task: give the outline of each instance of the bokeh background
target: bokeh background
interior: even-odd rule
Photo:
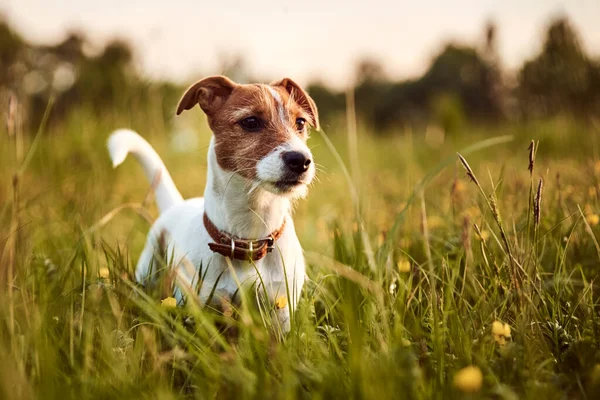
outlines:
[[[450,3],[430,0],[418,2],[368,1],[307,1],[203,2],[185,1],[172,6],[158,1],[65,1],[5,0],[1,6],[1,60],[0,86],[5,100],[8,90],[18,96],[30,125],[36,126],[51,95],[57,96],[51,121],[58,121],[75,106],[91,105],[98,113],[117,104],[126,105],[132,96],[148,102],[152,96],[139,94],[150,91],[167,97],[164,118],[172,118],[172,96],[178,95],[183,85],[207,75],[225,74],[240,82],[267,81],[288,75],[309,88],[320,107],[326,125],[344,110],[344,92],[355,88],[358,117],[381,131],[410,127],[422,129],[432,122],[449,132],[463,129],[463,123],[551,117],[563,112],[584,118],[598,112],[600,34],[597,4],[592,0],[561,2],[537,0],[527,2],[459,1]]]
[[[352,164],[352,180],[369,213],[369,225],[375,235],[389,230],[389,222],[424,175],[438,161],[465,146],[493,136],[511,135],[513,143],[483,156],[487,165],[519,170],[521,161],[511,162],[507,155],[525,157],[529,140],[539,141],[547,160],[570,162],[572,168],[554,167],[546,171],[546,182],[595,163],[600,107],[600,33],[597,4],[590,0],[571,2],[464,1],[454,2],[329,1],[283,2],[183,2],[174,6],[155,1],[100,2],[78,1],[47,2],[26,0],[3,3],[0,9],[0,110],[8,135],[2,135],[4,183],[0,190],[0,200],[11,198],[10,179],[40,128],[44,131],[29,170],[38,190],[35,196],[52,196],[57,185],[62,196],[82,206],[69,209],[91,224],[123,201],[141,200],[148,186],[135,167],[117,171],[117,182],[104,180],[113,176],[103,147],[108,133],[122,125],[137,130],[157,147],[186,197],[202,194],[205,176],[205,151],[210,135],[199,109],[176,118],[173,111],[182,92],[191,82],[211,74],[224,74],[239,82],[268,82],[288,75],[303,85],[318,104],[322,125],[346,163]],[[331,224],[337,217],[351,225],[345,174],[318,135],[311,140],[321,169],[312,202],[300,202],[298,220],[301,233],[310,244],[326,250]],[[86,201],[80,193],[89,193],[90,174],[106,184],[107,201]],[[459,176],[457,169],[445,171],[439,182],[455,181]],[[446,215],[452,204],[450,196],[440,199],[440,214]],[[144,226],[137,238],[126,234],[127,241],[143,241]],[[584,192],[593,191],[594,182],[586,182]],[[121,238],[116,231],[108,231],[108,237]],[[453,188],[448,185],[442,189],[451,195]]]
[[[0,0],[0,305],[0,398],[161,398],[397,398],[400,392],[410,399],[459,398],[593,398],[600,396],[600,244],[600,8],[597,0],[559,1],[439,1],[276,1]],[[224,74],[239,82],[268,82],[288,75],[307,89],[318,105],[323,129],[308,140],[319,169],[308,197],[297,203],[293,219],[308,262],[308,277],[291,335],[282,343],[272,341],[254,307],[239,311],[244,318],[224,321],[239,329],[242,340],[232,345],[215,328],[215,315],[193,306],[174,310],[159,301],[169,294],[145,297],[130,278],[150,225],[158,214],[141,168],[131,159],[113,171],[106,149],[107,136],[116,128],[131,127],[147,139],[162,157],[184,198],[202,195],[206,179],[206,153],[211,134],[199,107],[176,117],[175,106],[189,83],[212,74]],[[190,326],[187,313],[200,323]]]

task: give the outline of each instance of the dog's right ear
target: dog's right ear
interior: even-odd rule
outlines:
[[[203,111],[209,116],[215,113],[225,102],[237,84],[226,77],[222,76],[213,76],[201,80],[195,83],[187,89],[179,102],[176,114],[181,114],[184,110],[188,110],[199,104]]]

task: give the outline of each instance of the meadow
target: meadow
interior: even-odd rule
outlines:
[[[423,131],[400,130],[377,136],[364,124],[330,123],[308,140],[320,170],[308,197],[295,206],[295,224],[309,264],[308,279],[289,334],[281,340],[272,336],[250,299],[231,314],[219,315],[193,303],[174,309],[163,296],[147,294],[129,279],[149,227],[158,214],[140,167],[131,159],[113,171],[104,145],[111,130],[127,126],[140,132],[160,153],[184,197],[202,196],[206,175],[206,152],[210,134],[199,110],[170,121],[151,107],[122,109],[99,116],[84,107],[71,113],[62,123],[12,135],[0,127],[0,262],[4,286],[0,302],[0,397],[4,399],[127,398],[143,399],[270,398],[276,399],[377,398],[425,399],[438,398],[548,399],[591,398],[600,395],[600,326],[597,277],[600,272],[600,122],[578,123],[567,118],[488,127],[467,127],[459,134],[445,135],[433,126]],[[234,340],[218,328],[225,324],[238,332]]]

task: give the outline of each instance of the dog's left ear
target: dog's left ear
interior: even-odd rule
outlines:
[[[285,79],[273,82],[269,85],[276,87],[281,87],[285,89],[293,100],[309,115],[312,120],[308,122],[317,130],[320,130],[319,118],[316,104],[312,98],[295,82],[288,78],[283,78]]]

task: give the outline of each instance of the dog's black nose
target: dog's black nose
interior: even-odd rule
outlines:
[[[294,173],[301,174],[307,171],[311,163],[311,160],[308,156],[301,152],[295,151],[291,151],[283,153],[282,158],[287,167]]]

